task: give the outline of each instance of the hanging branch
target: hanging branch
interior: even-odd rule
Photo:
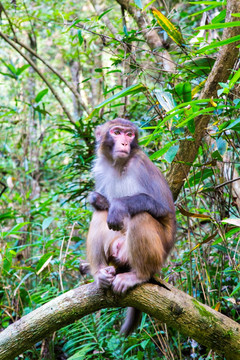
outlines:
[[[43,74],[38,68],[33,61],[16,46],[16,44],[0,31],[0,37],[1,37],[12,47],[29,63],[36,72],[42,79],[46,84],[53,94],[67,116],[72,125],[76,126],[75,122],[73,118],[58,94],[54,89],[50,82],[49,82]]]
[[[17,39],[15,37],[14,42],[15,42],[19,44],[20,46],[24,48],[37,58],[45,65],[56,75],[57,75],[62,82],[66,85],[73,94],[77,100],[79,104],[89,116],[89,112],[90,113],[86,105],[81,98],[80,94],[77,92],[73,85],[69,82],[53,67],[43,58],[39,55],[32,49],[28,46]]]

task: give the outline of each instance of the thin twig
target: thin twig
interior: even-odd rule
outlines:
[[[223,183],[216,186],[215,186],[214,190],[215,188],[215,190],[226,185],[234,182],[240,180],[240,177],[237,177],[237,178],[229,180]]]
[[[43,74],[38,68],[33,61],[16,46],[16,44],[0,31],[0,37],[1,37],[12,47],[29,63],[36,72],[42,79],[46,84],[51,91],[54,96],[59,103],[63,110],[67,116],[72,125],[74,125],[75,128],[76,126],[76,124],[73,118],[58,94],[54,89],[50,82],[49,82]]]

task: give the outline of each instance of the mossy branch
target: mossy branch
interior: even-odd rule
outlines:
[[[0,333],[0,360],[11,360],[50,334],[86,315],[103,308],[132,306],[156,318],[186,335],[194,339],[201,344],[210,348],[223,355],[229,360],[236,360],[240,359],[240,325],[229,318],[214,310],[207,306],[202,304],[195,299],[166,283],[162,281],[155,285],[149,283],[139,286],[128,292],[126,296],[121,297],[114,294],[110,291],[104,292],[98,289],[94,283],[81,286],[58,297],[33,311],[11,325]]]

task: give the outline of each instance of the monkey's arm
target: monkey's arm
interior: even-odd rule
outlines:
[[[157,201],[151,196],[144,193],[131,196],[127,196],[120,198],[114,199],[111,203],[108,214],[107,222],[110,229],[115,230],[119,230],[123,228],[123,224],[124,218],[128,216],[132,217],[142,212],[147,212],[157,220],[162,222],[166,219],[174,217],[174,212],[168,205],[163,202],[161,203]]]
[[[104,196],[97,192],[91,192],[88,199],[89,199],[89,202],[95,209],[101,211],[110,209],[109,208],[109,203],[107,199]]]

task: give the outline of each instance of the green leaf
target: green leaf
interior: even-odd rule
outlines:
[[[216,107],[208,107],[204,108],[198,111],[195,111],[194,114],[191,115],[177,125],[177,127],[180,127],[184,125],[190,121],[192,119],[200,115],[206,114],[210,114],[208,115],[212,114],[210,113],[216,110]],[[227,107],[224,105],[220,106],[218,106],[217,109],[222,109]]]
[[[189,82],[185,82],[183,85],[183,98],[184,102],[186,102],[191,101],[192,97],[191,90],[191,84]]]
[[[175,108],[176,104],[172,96],[172,94],[166,91],[163,91],[159,89],[155,89],[154,91],[154,95],[156,96],[158,102],[164,109],[167,112]]]
[[[37,266],[36,267],[36,271],[38,274],[47,266],[49,262],[49,259],[53,258],[52,257],[52,253],[47,253],[43,255],[38,262]],[[45,264],[46,266],[44,266]]]
[[[218,23],[210,24],[202,26],[196,28],[197,30],[208,29],[216,29],[232,27],[236,27],[240,26],[240,21],[233,21],[235,22],[222,23]]]
[[[35,102],[38,103],[42,100],[42,99],[48,92],[48,88],[47,88],[43,90],[38,93],[35,99]]]
[[[54,219],[53,217],[49,217],[45,219],[44,218],[42,225],[42,229],[43,231],[47,229]]]
[[[112,10],[112,9],[112,8],[105,11],[98,16],[98,20],[99,20],[106,14]]]
[[[28,64],[26,64],[21,67],[17,69],[17,74],[18,76],[24,71],[31,66]]]
[[[151,5],[156,1],[154,0],[153,0],[148,3],[148,4],[144,6],[143,11],[144,11]]]
[[[170,148],[174,144],[178,141],[176,140],[174,141],[173,141],[169,143],[168,143],[163,147],[159,150],[154,153],[150,156],[150,159],[153,160],[157,159],[167,152]]]
[[[202,180],[204,180],[214,175],[213,170],[210,168],[206,168],[198,172],[189,178],[188,183],[185,184],[185,188],[191,187],[197,185],[198,185],[204,181]]]
[[[215,151],[211,154],[212,158],[220,161],[223,161],[223,159],[219,151],[215,150],[217,151]]]
[[[127,96],[136,94],[142,91],[146,91],[147,89],[145,86],[140,83],[140,84],[133,85],[128,87],[109,98],[104,101],[95,107],[95,109],[100,109],[105,106],[120,98]]]
[[[240,126],[240,117],[230,123],[229,125],[222,129],[222,131],[223,131],[235,128],[236,126],[236,128],[240,127],[239,124]]]
[[[13,256],[11,251],[8,249],[7,249],[4,255],[3,262],[3,272],[6,276],[9,271],[11,267],[12,263],[12,256]]]
[[[240,68],[239,68],[232,78],[229,83],[229,89],[231,89],[233,87],[240,77]]]
[[[165,157],[165,159],[168,163],[172,163],[172,162],[176,155],[178,151],[179,147],[179,145],[175,145],[173,146],[169,149],[165,155],[164,159]]]
[[[79,28],[77,32],[77,33],[79,41],[80,46],[81,46],[84,40],[82,36],[82,32]]]
[[[226,15],[226,9],[223,10],[217,15],[213,18],[211,22],[213,23],[211,24],[218,23],[219,23],[225,19]],[[233,17],[233,14],[232,15]]]
[[[21,229],[26,225],[31,223],[29,222],[24,222],[20,223],[14,226],[11,230],[4,232],[2,232],[3,239],[4,238],[10,236],[10,235],[18,233],[20,229]],[[21,234],[21,231],[20,232]]]
[[[218,41],[214,43],[200,49],[198,49],[197,53],[199,53],[199,54],[211,49],[213,49],[217,47],[218,47],[235,42],[239,41],[240,39],[240,35],[236,35],[238,36],[231,37],[231,38],[220,41]]]
[[[141,0],[134,0],[135,5],[142,10],[143,9],[142,2]]]
[[[233,291],[230,295],[230,297],[231,297],[237,293],[240,292],[240,281],[239,284],[235,287]]]
[[[222,8],[223,3],[221,2],[213,1],[209,1],[211,2],[207,2],[211,5],[201,10],[189,15],[189,17],[196,16],[214,9],[217,7],[221,6]],[[201,2],[193,2],[195,3],[190,2],[190,4],[203,3]],[[225,3],[226,5],[226,2]]]
[[[184,41],[181,32],[176,28],[174,24],[167,19],[160,11],[153,7],[151,9],[155,18],[157,19],[157,21],[161,27],[165,30],[169,37],[171,37],[173,41],[179,45],[180,46],[184,44]]]
[[[191,60],[183,63],[185,68],[190,70],[188,74],[188,78],[194,78],[200,76],[204,76],[208,75],[214,64],[216,59],[208,56],[204,56],[200,57],[194,58]]]
[[[223,140],[225,139],[220,138],[216,140],[217,147],[220,154],[223,155],[224,155],[227,149],[227,141]]]
[[[217,5],[219,6],[226,5],[226,1],[220,1],[222,2],[217,1],[210,0],[206,1],[200,1],[188,2],[191,4],[208,5]]]

